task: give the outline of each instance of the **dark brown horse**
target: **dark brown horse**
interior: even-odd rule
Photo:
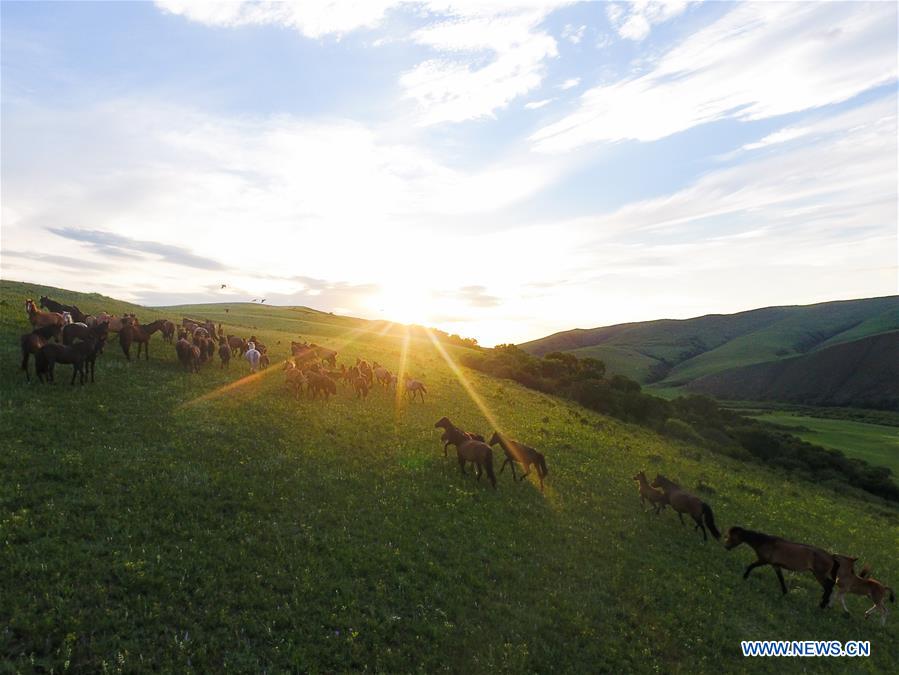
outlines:
[[[20,337],[20,344],[22,355],[21,369],[25,371],[26,381],[30,381],[30,377],[28,365],[29,358],[32,354],[36,357],[41,348],[56,334],[57,328],[55,325],[48,325],[25,334]]]
[[[200,353],[199,349],[193,345],[185,338],[180,338],[175,345],[177,357],[182,366],[186,372],[199,372],[199,361]]]
[[[55,301],[46,296],[41,296],[39,302],[41,307],[53,312],[60,313],[69,312],[72,318],[73,322],[82,323],[86,323],[87,316],[77,306],[71,305],[66,305]]]
[[[685,513],[691,516],[696,524],[694,529],[701,529],[704,540],[707,541],[706,526],[715,539],[720,539],[720,533],[715,525],[713,513],[711,507],[699,498],[686,491],[677,484],[659,473],[650,485],[662,490],[668,502],[677,513],[682,524],[684,524],[683,515]]]
[[[530,472],[532,465],[536,466],[540,484],[541,492],[544,488],[544,479],[548,474],[544,455],[535,449],[514,440],[510,439],[495,431],[489,442],[490,447],[499,444],[505,452],[505,458],[499,474],[501,474],[507,464],[511,467],[513,477],[515,481],[515,463],[521,464],[525,471],[518,480],[523,481]]]
[[[90,371],[90,381],[94,382],[94,367],[96,358],[102,349],[105,342],[105,328],[102,337],[93,334],[87,340],[68,346],[60,344],[48,343],[43,346],[36,356],[36,370],[38,377],[42,382],[46,375],[49,382],[54,382],[55,368],[56,363],[71,364],[73,368],[71,384],[74,385],[76,376],[80,375],[80,384],[85,385],[86,371]]]
[[[222,369],[229,366],[230,361],[232,353],[231,349],[226,340],[222,340],[219,347],[218,351],[221,363],[221,367]]]
[[[329,377],[317,372],[310,371],[306,373],[308,384],[308,391],[311,397],[314,401],[320,394],[325,402],[329,401],[329,396],[333,394],[337,394],[337,387],[335,382]]]
[[[726,534],[725,547],[727,551],[745,543],[755,550],[758,559],[748,565],[743,575],[745,580],[754,568],[770,564],[776,573],[783,595],[788,593],[781,569],[796,571],[810,571],[825,590],[819,607],[826,608],[837,577],[839,565],[835,557],[823,549],[808,545],[790,541],[774,536],[738,527],[731,527]]]
[[[139,360],[142,348],[144,352],[145,360],[149,360],[149,342],[151,335],[157,331],[161,330],[166,321],[165,319],[160,319],[144,326],[134,322],[128,325],[124,325],[122,329],[119,333],[119,339],[120,345],[127,359],[130,360],[130,348],[133,343],[137,343],[138,347],[137,359]]]
[[[485,442],[470,439],[464,431],[454,425],[445,415],[435,424],[435,428],[444,428],[444,434],[448,442],[456,445],[458,461],[461,473],[465,475],[465,465],[466,461],[474,462],[476,466],[477,479],[480,480],[483,471],[485,470],[494,489],[498,486],[493,468],[493,460],[492,449]]]
[[[164,342],[171,344],[173,341],[176,327],[173,321],[166,320],[162,326],[161,331],[163,338]]]

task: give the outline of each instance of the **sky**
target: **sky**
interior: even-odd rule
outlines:
[[[566,329],[897,293],[897,3],[558,2],[551,0],[324,0],[214,3],[161,0],[154,3],[2,2],[0,20],[0,275],[153,305],[260,300],[357,316],[425,324],[492,344],[523,341]]]

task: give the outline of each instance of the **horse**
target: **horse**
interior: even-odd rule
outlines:
[[[129,326],[137,322],[136,318],[134,314],[128,314],[121,317],[110,315],[104,312],[98,316],[99,320],[108,322],[108,330],[114,332],[120,332],[127,326]]]
[[[30,381],[30,377],[28,365],[30,355],[37,355],[40,350],[56,333],[57,327],[51,324],[22,335],[20,338],[20,344],[22,355],[21,369],[25,371],[26,381]]]
[[[73,322],[86,323],[86,316],[77,306],[71,305],[66,305],[55,301],[46,296],[41,296],[39,302],[41,307],[53,312],[62,314],[67,311],[72,317]]]
[[[542,492],[544,488],[543,482],[548,473],[544,455],[535,449],[514,440],[510,439],[495,431],[488,443],[492,446],[499,444],[505,452],[505,459],[499,473],[501,474],[507,464],[511,467],[514,482],[515,478],[515,462],[522,465],[525,471],[518,480],[523,481],[530,472],[532,464],[536,466]]]
[[[303,388],[307,383],[306,377],[302,371],[294,365],[290,360],[285,363],[285,383],[288,389],[293,392],[295,400],[299,401]]]
[[[849,611],[845,601],[845,594],[855,594],[870,597],[874,604],[864,614],[865,619],[876,610],[881,613],[881,622],[884,626],[889,611],[884,602],[888,596],[891,602],[895,604],[895,594],[893,589],[870,577],[870,568],[866,565],[858,575],[854,570],[854,564],[859,558],[840,555],[833,555],[838,565],[836,576],[835,592],[830,599],[830,606],[839,598],[845,612]]]
[[[49,382],[54,382],[55,363],[73,364],[73,371],[71,385],[74,385],[76,376],[80,374],[80,384],[84,386],[86,377],[85,366],[90,370],[90,382],[94,383],[94,369],[95,361],[105,342],[105,331],[102,336],[92,335],[86,340],[70,346],[48,343],[43,346],[36,356],[36,371],[40,382],[46,376]]]
[[[232,353],[231,349],[226,340],[222,340],[220,344],[218,352],[221,363],[220,368],[223,369],[229,365]]]
[[[493,467],[493,457],[491,447],[484,442],[470,439],[464,431],[454,425],[445,415],[435,424],[435,428],[444,428],[444,434],[449,442],[455,445],[457,449],[457,456],[461,473],[465,475],[465,464],[467,460],[476,464],[477,479],[481,480],[482,470],[486,471],[493,488],[496,489],[497,483]]]
[[[375,362],[373,365],[373,374],[379,385],[384,386],[385,390],[389,390],[391,379],[391,373],[385,368]]]
[[[369,383],[367,379],[360,375],[355,375],[350,381],[356,394],[356,398],[362,398],[364,401],[367,397],[369,392]]]
[[[374,377],[371,365],[364,359],[357,358],[356,362],[356,366],[361,376],[365,378],[368,382],[371,387]]]
[[[314,350],[317,357],[326,362],[334,369],[336,366],[336,360],[338,352],[335,350],[320,346],[314,343],[310,343],[309,347]]]
[[[424,395],[428,392],[425,386],[421,381],[411,378],[407,374],[405,377],[405,382],[406,394],[414,401],[416,397],[416,394],[420,395],[422,403],[424,401]]]
[[[44,312],[37,309],[33,300],[29,298],[25,302],[25,307],[28,317],[33,329],[42,328],[49,325],[56,326],[56,331],[53,337],[58,343],[61,339],[62,330],[65,324],[62,314],[55,312]]]
[[[161,330],[164,342],[171,344],[173,341],[176,327],[173,321],[167,320],[166,319]]]
[[[328,401],[331,394],[337,394],[337,387],[335,382],[329,377],[317,372],[308,372],[306,376],[308,380],[308,390],[313,400],[317,398],[318,394],[322,394],[325,401]]]
[[[233,335],[229,335],[227,338],[227,342],[232,351],[232,354],[235,353],[240,357],[242,357],[247,348],[247,343],[245,339]]]
[[[662,490],[652,487],[645,476],[645,472],[641,470],[631,478],[638,483],[638,492],[640,496],[641,506],[645,512],[645,505],[647,501],[654,510],[657,516],[667,505],[667,498]]]
[[[754,568],[766,565],[772,565],[779,581],[783,595],[788,593],[781,569],[796,571],[811,571],[824,589],[824,593],[820,605],[822,609],[826,607],[836,580],[839,564],[833,555],[820,548],[790,541],[774,536],[738,527],[731,527],[726,534],[725,547],[728,551],[744,543],[755,550],[758,559],[748,565],[743,575],[745,580]]]
[[[176,353],[179,361],[186,372],[194,372],[199,373],[199,363],[200,353],[199,348],[193,345],[185,338],[180,338],[175,345]]]
[[[709,505],[694,495],[684,490],[678,485],[660,474],[659,473],[650,485],[656,488],[661,488],[668,502],[677,514],[682,524],[684,524],[683,513],[690,515],[696,523],[694,530],[701,529],[705,541],[707,541],[706,526],[716,540],[720,540],[720,533],[715,525],[712,511]]]
[[[119,333],[119,339],[120,345],[127,359],[130,360],[130,350],[132,343],[136,342],[138,346],[137,358],[139,360],[142,348],[144,352],[145,360],[149,360],[149,341],[152,334],[161,329],[166,321],[165,319],[159,319],[145,326],[135,323],[126,324]]]
[[[75,340],[84,340],[94,333],[97,328],[102,326],[102,332],[105,338],[108,331],[108,322],[96,322],[92,327],[84,323],[75,323],[64,326],[62,336],[64,344],[69,346],[73,344]]]

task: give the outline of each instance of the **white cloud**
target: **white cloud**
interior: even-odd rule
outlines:
[[[651,32],[652,26],[665,22],[680,14],[685,10],[689,3],[684,0],[635,0],[624,4],[614,3],[608,4],[606,9],[607,17],[622,38],[640,42]]]
[[[562,90],[567,90],[576,87],[580,82],[582,78],[576,77],[570,78],[565,80],[559,87]]]
[[[556,99],[550,98],[530,102],[526,103],[524,107],[527,109],[538,109],[543,107],[554,101]]]
[[[840,102],[869,89],[896,79],[895,37],[896,5],[888,3],[752,3],[738,6],[664,55],[652,71],[639,77],[589,89],[582,95],[579,108],[568,116],[539,130],[531,137],[539,151],[562,152],[591,142],[629,139],[652,141],[704,123],[725,118],[760,119]]]
[[[574,45],[579,44],[583,39],[587,26],[583,25],[576,27],[571,24],[566,24],[562,32],[562,37]]]
[[[155,4],[162,10],[206,25],[228,27],[274,24],[295,29],[306,37],[319,38],[330,35],[340,35],[362,28],[371,28],[380,24],[389,8],[402,4],[402,0],[301,0],[277,2],[254,2],[245,0],[226,2],[183,0],[155,0]]]

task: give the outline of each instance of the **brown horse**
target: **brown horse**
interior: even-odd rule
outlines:
[[[858,575],[854,570],[854,564],[859,558],[840,555],[833,555],[838,565],[836,576],[836,591],[830,601],[831,606],[838,598],[845,611],[849,611],[845,601],[845,594],[855,594],[870,597],[874,604],[864,614],[865,619],[876,610],[881,613],[881,622],[884,626],[889,611],[884,602],[888,596],[891,602],[895,604],[895,595],[893,589],[870,577],[870,568],[866,565]]]
[[[405,383],[405,388],[407,396],[413,401],[416,399],[416,395],[420,395],[422,403],[424,401],[427,390],[424,384],[420,381],[412,378],[407,375],[404,377]]]
[[[314,343],[310,343],[309,347],[313,349],[318,357],[323,361],[327,362],[332,368],[336,368],[336,360],[338,353],[338,351],[321,346]]]
[[[29,358],[32,354],[36,357],[41,348],[54,336],[57,330],[56,326],[51,324],[22,335],[20,338],[20,344],[22,355],[21,369],[25,371],[26,381],[30,381],[30,377],[28,365]]]
[[[226,340],[222,340],[220,344],[218,352],[221,363],[220,369],[223,369],[229,365],[232,353],[230,347]]]
[[[664,509],[668,502],[666,497],[663,491],[653,487],[649,483],[644,471],[640,471],[631,478],[638,483],[638,491],[640,496],[641,504],[645,512],[645,505],[648,500],[657,515]]]
[[[515,463],[519,463],[524,467],[525,471],[518,480],[523,481],[530,472],[532,464],[536,466],[540,484],[541,492],[544,488],[544,479],[548,474],[544,455],[535,449],[514,440],[510,439],[495,431],[489,442],[490,447],[499,444],[505,452],[505,459],[499,473],[501,474],[508,463],[512,469],[513,481],[516,480],[515,471]]]
[[[379,385],[383,386],[385,390],[389,390],[391,379],[391,372],[376,362],[373,365],[373,375]]]
[[[370,387],[368,380],[361,375],[351,376],[350,383],[356,393],[357,398],[367,399]]]
[[[185,338],[180,338],[175,345],[176,353],[179,361],[186,372],[199,372],[199,362],[200,352],[198,348],[193,345]]]
[[[162,326],[161,331],[163,338],[164,342],[171,344],[173,341],[176,327],[173,321],[166,320]]]
[[[244,339],[230,334],[227,338],[227,342],[232,351],[232,354],[237,354],[238,358],[242,357],[247,348],[247,341]]]
[[[61,313],[53,312],[44,312],[37,309],[33,300],[29,298],[25,302],[25,307],[28,317],[33,329],[36,329],[51,325],[56,327],[56,331],[53,336],[57,342],[61,341],[62,330],[65,325],[65,319]]]
[[[461,473],[465,475],[465,464],[468,460],[476,465],[477,480],[481,480],[482,470],[486,472],[493,488],[496,489],[497,483],[493,467],[493,457],[491,447],[482,441],[472,440],[467,433],[454,425],[445,415],[435,423],[435,427],[444,429],[443,437],[456,446],[458,461]]]
[[[137,343],[138,347],[137,359],[139,360],[142,348],[144,352],[145,360],[149,360],[149,341],[152,334],[161,329],[167,320],[159,319],[145,326],[143,326],[135,322],[124,326],[119,333],[119,339],[120,345],[127,359],[130,360],[130,348],[133,343]]]
[[[307,381],[306,377],[302,371],[294,365],[290,360],[285,363],[285,383],[288,389],[293,392],[295,400],[299,400]]]
[[[685,513],[692,517],[696,524],[694,530],[701,529],[704,540],[707,541],[706,526],[715,539],[720,539],[720,533],[715,525],[712,509],[709,505],[694,495],[684,490],[678,485],[659,473],[651,484],[652,487],[661,489],[665,495],[667,501],[678,515],[680,521],[684,525],[683,514]]]
[[[329,395],[337,394],[337,387],[335,382],[327,376],[317,372],[310,371],[306,373],[308,384],[308,390],[312,399],[315,400],[320,393],[326,403],[329,399]]]
[[[839,565],[834,556],[820,548],[790,541],[777,537],[739,527],[731,527],[726,534],[725,548],[729,550],[745,543],[754,549],[758,559],[748,565],[743,575],[745,580],[754,568],[766,565],[772,565],[779,581],[783,595],[788,593],[781,569],[796,571],[811,571],[819,583],[825,589],[820,605],[821,609],[826,607],[834,586]]]

